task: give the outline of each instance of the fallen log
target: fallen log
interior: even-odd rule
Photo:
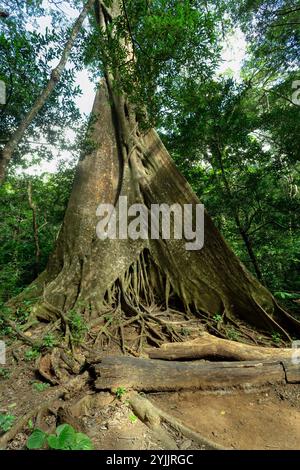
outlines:
[[[228,387],[246,387],[252,385],[256,386],[271,383],[286,383],[285,369],[280,361],[255,361],[233,362],[200,362],[194,363],[174,362],[120,356],[120,357],[104,357],[101,363],[95,365],[94,368],[96,377],[95,386],[97,390],[112,390],[121,387],[138,391],[152,392],[157,391],[198,390],[214,389]]]
[[[221,358],[229,360],[245,361],[268,360],[291,360],[294,350],[290,348],[281,348],[263,347],[241,343],[215,337],[209,333],[203,332],[200,337],[194,340],[180,343],[168,343],[164,344],[159,348],[150,348],[145,351],[151,359],[178,360],[190,360],[206,358]]]

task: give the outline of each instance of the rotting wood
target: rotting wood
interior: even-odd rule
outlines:
[[[165,343],[159,348],[150,348],[145,351],[151,359],[178,360],[184,360],[208,358],[222,358],[230,360],[244,361],[261,360],[291,360],[294,349],[286,348],[281,348],[263,347],[236,342],[216,337],[205,332],[201,332],[199,338],[191,341],[172,343]]]
[[[156,391],[197,390],[214,389],[228,387],[239,387],[256,386],[271,383],[285,383],[287,378],[281,361],[255,361],[233,362],[199,362],[195,363],[177,362],[171,362],[128,357],[122,357],[109,357],[103,358],[100,364],[95,365],[96,380],[95,385],[96,389],[101,390],[113,389],[121,386],[130,389],[147,392]]]

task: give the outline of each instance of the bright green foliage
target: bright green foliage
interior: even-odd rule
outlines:
[[[42,431],[39,429],[35,429],[27,441],[27,445],[28,449],[42,449],[44,446],[46,442],[47,434]]]
[[[27,441],[27,445],[28,449],[39,449],[44,448],[47,444],[50,449],[61,450],[92,450],[93,448],[92,442],[88,436],[82,433],[77,433],[73,428],[73,427],[67,424],[62,424],[56,428],[55,434],[50,434],[45,433],[39,429],[35,429]]]
[[[45,391],[46,389],[50,387],[50,384],[41,382],[34,382],[33,385],[33,387],[36,391],[41,392]]]
[[[31,419],[29,419],[28,423],[28,427],[29,429],[33,429],[34,427],[33,420]]]
[[[0,378],[7,379],[10,377],[10,370],[6,368],[2,368],[1,366],[0,371]]]
[[[279,345],[281,341],[281,337],[280,333],[274,332],[272,335],[272,339],[274,343],[278,345],[278,343]]]
[[[222,315],[218,314],[216,314],[213,316],[213,320],[215,320],[217,322],[221,322],[222,320]]]
[[[148,117],[152,123],[159,119],[159,114],[162,108],[171,104],[169,99],[173,84],[177,81],[179,77],[189,75],[190,79],[203,79],[212,74],[219,56],[220,48],[217,39],[221,27],[220,20],[223,12],[222,5],[211,4],[210,8],[205,8],[205,2],[198,0],[159,0],[148,2],[141,0],[130,0],[122,2],[125,15],[112,21],[110,28],[114,30],[114,38],[109,39],[95,24],[86,40],[86,47],[84,53],[86,63],[91,67],[95,74],[99,73],[99,69],[109,68],[113,70],[119,68],[118,81],[114,86],[126,92],[130,97],[131,102],[136,104],[141,110],[147,105]],[[124,45],[124,40],[133,41],[136,62],[128,61],[126,50],[120,46],[120,39]],[[223,28],[227,29],[223,21]]]
[[[121,399],[127,391],[125,387],[119,387],[115,390],[117,391],[115,392],[118,399]]]
[[[31,211],[28,202],[28,190],[29,178],[21,177],[9,178],[0,189],[1,216],[0,225],[0,301],[4,302],[21,291],[36,277],[35,245]],[[41,254],[39,262],[39,272],[44,269],[62,221],[72,182],[73,170],[63,170],[59,173],[41,179],[31,177],[33,199],[37,208],[37,219],[39,242],[41,249]],[[24,316],[24,323],[32,305],[29,300],[29,304],[25,303],[18,315],[19,320]]]
[[[32,361],[38,358],[40,354],[40,351],[36,349],[32,348],[26,351],[24,355],[24,359],[27,361]]]
[[[87,333],[88,328],[87,324],[79,313],[71,309],[68,313],[69,323],[73,341],[78,344],[79,344],[83,341],[86,331]]]
[[[4,432],[4,433],[10,430],[15,420],[15,416],[10,414],[0,414],[0,431]]]
[[[7,95],[6,105],[0,106],[0,145],[5,143],[22,120],[25,114],[31,107],[50,77],[53,64],[60,56],[62,48],[66,38],[66,23],[64,14],[58,15],[58,11],[54,7],[49,11],[43,7],[41,1],[28,1],[16,2],[12,0],[4,0],[1,4],[1,8],[6,9],[9,14],[7,19],[0,19],[0,79],[6,83]],[[53,158],[53,148],[48,145],[66,147],[68,144],[63,129],[78,127],[76,123],[80,123],[80,115],[73,99],[81,93],[74,83],[75,74],[77,66],[72,64],[65,73],[45,105],[29,129],[14,156],[13,163],[28,166],[25,156],[35,162]],[[40,17],[48,14],[51,13],[52,25],[44,29],[38,28],[36,22]]]
[[[299,148],[296,144],[297,127],[300,117],[300,107],[292,106],[287,102],[272,95],[269,99],[269,108],[264,105],[260,88],[254,84],[246,82],[238,84],[231,79],[221,79],[198,85],[186,83],[176,90],[176,97],[181,107],[178,113],[168,117],[167,124],[170,131],[163,136],[177,164],[203,202],[219,228],[243,262],[257,275],[256,262],[263,281],[273,290],[300,290],[298,266],[300,255],[300,230],[298,214],[300,210],[299,188]]]
[[[49,333],[43,337],[42,346],[46,348],[50,349],[54,348],[57,343],[57,341],[54,336],[53,334]]]
[[[132,413],[129,417],[131,423],[134,424],[137,420],[138,419],[137,416],[136,416],[133,414]]]

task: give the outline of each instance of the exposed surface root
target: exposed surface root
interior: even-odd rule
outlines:
[[[160,434],[167,434],[161,425],[164,421],[174,429],[181,432],[185,436],[193,440],[207,450],[226,450],[226,448],[221,446],[193,431],[185,426],[177,419],[160,409],[143,396],[140,395],[135,392],[129,393],[129,402],[133,410],[137,416],[151,428]]]

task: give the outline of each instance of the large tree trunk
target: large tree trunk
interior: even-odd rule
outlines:
[[[184,178],[178,171],[156,132],[152,129],[145,133],[141,133],[135,111],[126,98],[114,90],[112,78],[108,72],[100,85],[95,100],[89,135],[93,144],[79,162],[71,196],[54,252],[50,259],[46,270],[36,281],[35,286],[43,292],[42,298],[35,308],[35,314],[40,318],[54,318],[71,309],[77,309],[90,321],[107,311],[119,309],[132,316],[147,312],[147,306],[156,303],[168,309],[168,302],[175,302],[186,312],[200,315],[212,316],[218,313],[228,317],[238,317],[253,325],[265,330],[279,331],[287,337],[286,331],[292,326],[299,331],[299,323],[279,308],[271,294],[244,267],[226,243],[214,225],[209,215],[205,212],[205,239],[204,248],[198,251],[186,251],[185,240],[99,240],[96,235],[96,209],[100,203],[112,203],[118,210],[119,196],[128,196],[128,205],[142,201],[149,209],[151,204],[164,203],[171,205],[175,203],[197,205],[199,201]],[[99,11],[103,24],[108,20]]]
[[[131,303],[137,306],[142,303],[148,304],[152,301],[164,302],[167,307],[169,297],[179,298],[185,311],[212,316],[218,312],[230,317],[236,316],[262,329],[281,330],[278,322],[285,328],[289,322],[298,328],[297,322],[280,310],[272,296],[244,267],[228,246],[207,214],[205,214],[205,247],[199,251],[186,251],[185,240],[99,240],[96,235],[96,209],[100,203],[110,203],[118,205],[118,195],[128,196],[129,204],[141,200],[149,207],[154,203],[166,203],[195,204],[199,203],[195,195],[172,161],[156,132],[152,129],[143,136],[137,132],[134,143],[127,143],[132,155],[126,161],[123,157],[124,145],[120,140],[120,127],[119,113],[112,107],[106,80],[103,80],[96,97],[93,111],[96,121],[93,125],[92,138],[96,149],[83,156],[79,163],[72,192],[55,250],[49,261],[46,272],[41,275],[45,287],[42,301],[37,307],[36,312],[41,317],[57,314],[57,309],[66,312],[77,307],[86,314],[88,319],[94,319],[109,306],[117,302],[119,290],[122,294],[124,304]]]

